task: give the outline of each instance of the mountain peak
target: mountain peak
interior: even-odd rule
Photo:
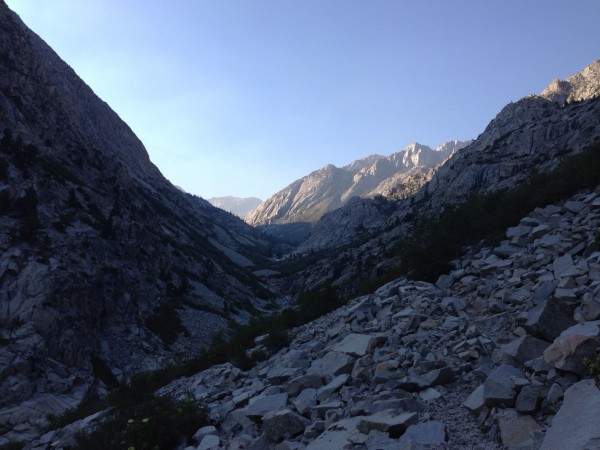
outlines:
[[[421,175],[442,163],[457,149],[468,144],[458,141],[450,141],[433,149],[417,142],[411,143],[403,150],[387,157],[375,154],[355,161],[340,169],[330,164],[296,181],[259,205],[255,210],[246,217],[247,222],[254,225],[297,222],[301,221],[315,222],[325,213],[341,207],[353,197],[371,197],[377,195],[393,196],[397,198],[406,196],[408,192],[413,192],[419,184],[429,179]]]
[[[582,70],[568,77],[564,80],[557,79],[553,80],[550,84],[539,96],[561,104],[576,102],[587,100],[600,96],[600,59],[597,59]]]

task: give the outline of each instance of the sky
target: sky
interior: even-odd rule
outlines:
[[[475,139],[505,104],[531,93],[539,93],[555,78],[564,79],[600,57],[600,0],[244,0],[4,0],[32,30],[42,37],[131,128],[143,142],[153,162],[171,182],[194,194],[207,198],[230,195],[265,199],[305,175],[330,163],[341,166],[374,153],[388,155],[415,141],[433,147],[452,139]]]

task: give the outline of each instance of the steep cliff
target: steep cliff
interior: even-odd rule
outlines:
[[[268,247],[261,234],[248,225],[199,198],[183,193],[166,180],[151,162],[141,142],[130,129],[40,38],[33,33],[0,1],[0,297],[0,435],[18,425],[24,434],[45,414],[73,405],[84,393],[104,366],[119,377],[164,365],[177,354],[183,355],[208,342],[214,332],[227,326],[230,320],[243,320],[272,297],[271,290],[252,274],[256,264],[264,263]]]

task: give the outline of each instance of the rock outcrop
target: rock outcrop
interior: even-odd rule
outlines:
[[[582,101],[600,96],[600,60],[596,60],[580,72],[568,77],[564,80],[555,79],[540,95],[542,97],[562,105]]]

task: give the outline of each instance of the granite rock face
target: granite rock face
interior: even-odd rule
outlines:
[[[373,197],[377,195],[398,198],[407,198],[431,178],[432,170],[441,164],[456,151],[465,146],[467,142],[451,141],[438,146],[434,149],[417,143],[412,143],[402,151],[389,156],[373,155],[340,168],[330,164],[296,181],[260,204],[257,208],[246,217],[247,222],[252,225],[277,224],[295,222],[316,222],[326,213],[344,205],[353,197]]]
[[[0,436],[19,426],[17,435],[26,437],[46,415],[76,405],[94,381],[94,372],[105,368],[120,380],[138,371],[158,368],[174,358],[176,353],[186,354],[209,342],[213,333],[227,326],[228,319],[246,320],[249,310],[260,309],[270,295],[267,287],[252,272],[252,267],[267,251],[267,241],[255,230],[200,198],[185,194],[171,184],[151,162],[144,147],[127,125],[37,36],[0,1],[0,222],[0,421]],[[99,380],[95,387],[106,388]]]
[[[564,401],[557,414],[553,419],[550,427],[547,431],[541,446],[541,450],[550,450],[564,448],[593,449],[600,447],[600,430],[599,426],[600,408],[600,389],[590,380],[583,380],[568,388],[564,395]]]

